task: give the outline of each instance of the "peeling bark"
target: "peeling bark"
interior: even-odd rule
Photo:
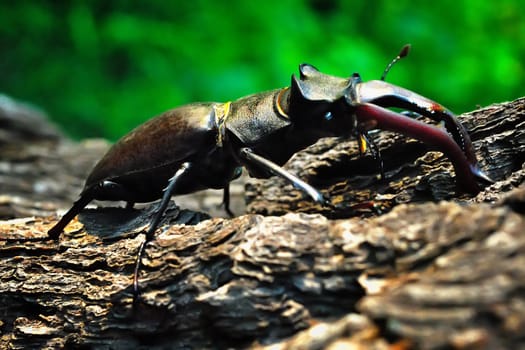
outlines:
[[[137,250],[156,204],[131,211],[119,207],[87,209],[67,227],[59,242],[39,240],[56,221],[55,211],[67,209],[79,192],[86,173],[108,145],[101,141],[75,144],[60,137],[6,137],[1,139],[0,199],[0,256],[0,347],[175,348],[236,348],[311,349],[359,346],[384,350],[394,345],[400,348],[516,348],[524,346],[525,310],[525,175],[525,97],[512,102],[496,105],[460,116],[470,132],[483,169],[497,182],[473,197],[456,192],[452,166],[439,152],[427,152],[426,146],[391,133],[380,133],[375,138],[385,160],[386,180],[379,180],[377,162],[368,156],[361,157],[354,142],[325,139],[296,156],[286,167],[324,191],[340,209],[331,213],[275,177],[266,181],[247,180],[248,214],[229,219],[214,217],[171,205],[153,241],[147,245],[140,275],[141,301],[134,305],[131,284]],[[356,204],[368,201],[378,204],[382,210],[355,210]],[[217,201],[198,199],[199,204]]]

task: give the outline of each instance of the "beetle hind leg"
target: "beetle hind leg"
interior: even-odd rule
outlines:
[[[60,235],[64,229],[74,217],[80,213],[93,199],[112,198],[117,199],[129,196],[129,193],[123,186],[115,182],[106,180],[95,184],[85,188],[80,197],[59,221],[59,222],[48,231],[49,238],[56,240]],[[130,202],[128,202],[129,207]]]
[[[80,197],[66,213],[62,217],[49,231],[48,229],[48,235],[50,239],[57,240],[64,229],[74,217],[80,213],[94,198],[92,191],[88,191],[83,193]]]

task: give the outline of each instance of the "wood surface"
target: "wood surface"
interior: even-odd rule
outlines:
[[[246,191],[234,191],[234,200],[240,203],[246,194],[246,215],[243,204],[235,205],[236,218],[217,217],[220,192],[207,192],[175,199],[182,209],[172,204],[154,240],[147,245],[140,274],[141,299],[134,305],[131,284],[136,253],[157,204],[130,211],[116,204],[95,203],[70,224],[58,242],[44,240],[49,229],[76,198],[91,167],[109,146],[104,140],[88,140],[78,143],[65,139],[39,112],[15,101],[8,108],[0,104],[0,324],[0,348],[246,348],[263,349],[420,348],[525,348],[525,166],[525,98],[490,106],[459,116],[470,132],[482,168],[496,181],[474,197],[456,190],[452,166],[439,152],[429,152],[425,145],[385,131],[373,136],[385,162],[386,179],[378,179],[378,161],[369,155],[360,155],[355,141],[325,139],[295,156],[285,167],[329,195],[337,209],[322,208],[281,179],[257,180],[246,178]]]

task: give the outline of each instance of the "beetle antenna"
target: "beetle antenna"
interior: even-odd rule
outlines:
[[[384,81],[386,77],[387,74],[393,66],[396,63],[401,59],[407,56],[410,50],[411,44],[407,44],[402,47],[402,48],[399,54],[388,64],[383,73],[380,80]]]

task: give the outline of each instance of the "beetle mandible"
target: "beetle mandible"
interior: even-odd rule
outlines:
[[[469,135],[464,127],[449,110],[437,103],[401,87],[384,82],[384,77],[393,62],[406,55],[409,47],[405,47],[385,71],[381,80],[363,81],[358,73],[346,78],[324,74],[310,64],[299,65],[299,79],[293,74],[290,87],[255,94],[227,103],[195,103],[172,109],[142,124],[115,143],[89,174],[79,198],[72,207],[48,233],[50,238],[57,239],[67,224],[92,200],[126,201],[129,208],[137,202],[161,201],[138,252],[134,276],[134,292],[138,292],[138,271],[145,244],[151,240],[172,195],[189,193],[207,188],[224,189],[224,206],[229,215],[229,183],[239,175],[244,166],[252,177],[267,178],[272,175],[283,177],[305,192],[315,201],[330,206],[329,200],[320,192],[281,167],[292,155],[323,137],[359,135],[362,140],[367,140],[367,132],[372,129],[391,130],[419,140],[444,153],[453,164],[458,186],[466,192],[477,193],[480,189],[476,180],[492,181],[479,167]],[[399,107],[444,123],[446,130],[389,110],[388,107]]]

